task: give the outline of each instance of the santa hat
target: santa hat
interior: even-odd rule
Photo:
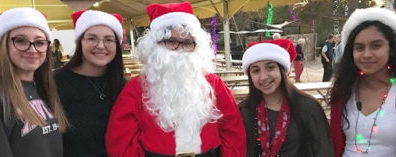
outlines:
[[[75,40],[77,41],[80,36],[89,28],[92,26],[99,25],[103,25],[107,26],[112,29],[115,33],[120,43],[122,42],[123,33],[122,22],[123,20],[121,15],[117,14],[110,14],[100,11],[93,10],[89,10],[85,11],[86,10],[82,10],[72,13],[72,17],[75,28],[74,35],[75,33]]]
[[[351,15],[346,22],[343,27],[342,34],[342,42],[345,46],[350,34],[357,26],[366,21],[378,21],[388,26],[392,29],[395,34],[396,32],[396,15],[393,11],[383,8],[368,8],[364,9],[356,9]]]
[[[277,39],[275,40],[266,40],[258,42],[254,42],[250,43],[242,58],[242,67],[243,71],[247,74],[248,72],[248,68],[251,64],[261,60],[271,60],[276,62],[283,66],[287,73],[290,69],[291,62],[296,58],[297,53],[294,46],[292,41],[288,39]]]
[[[151,23],[149,28],[153,31],[159,30],[169,26],[176,25],[184,25],[191,28],[200,28],[201,26],[199,21],[197,17],[193,15],[192,5],[188,2],[184,2],[180,3],[174,3],[162,4],[154,3],[147,6],[146,11],[150,18]]]
[[[26,26],[36,27],[44,32],[47,38],[47,40],[51,41],[52,39],[51,32],[48,26],[47,21],[45,15],[38,11],[32,8],[13,8],[15,9],[10,9],[4,12],[0,15],[0,39],[4,35],[9,31],[16,28]]]

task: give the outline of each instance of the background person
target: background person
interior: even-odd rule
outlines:
[[[295,47],[297,54],[296,58],[293,62],[295,73],[295,81],[297,82],[301,82],[300,77],[303,71],[304,67],[304,60],[303,45],[305,44],[305,40],[302,38],[300,38],[297,43],[296,47]]]
[[[63,52],[63,48],[58,39],[54,39],[54,41],[51,46],[50,48],[52,55],[53,64],[53,68],[57,69],[61,67],[62,66],[62,62],[61,61]]]
[[[324,72],[323,73],[323,77],[322,81],[325,82],[330,81],[331,77],[332,77],[333,69],[332,65],[333,61],[334,54],[333,43],[333,36],[334,35],[330,34],[325,42],[321,44],[321,60],[323,67]]]

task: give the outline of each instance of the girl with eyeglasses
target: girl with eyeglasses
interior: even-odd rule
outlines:
[[[49,46],[51,38],[51,33],[44,15],[32,8],[15,8],[3,12],[0,16],[0,121],[0,152],[2,157],[24,157],[28,156],[47,157],[62,157],[62,140],[61,133],[65,131],[68,123],[65,115],[59,100],[51,69],[51,54],[49,50]]]
[[[123,18],[117,14],[112,15],[104,12],[91,10],[86,11],[82,10],[72,14],[73,21],[75,25],[75,37],[77,46],[74,55],[67,64],[56,72],[56,81],[60,98],[70,121],[70,127],[63,136],[64,144],[64,157],[91,157],[106,156],[105,143],[104,139],[105,135],[105,130],[113,103],[124,85],[122,55],[121,46],[123,31],[121,24]]]

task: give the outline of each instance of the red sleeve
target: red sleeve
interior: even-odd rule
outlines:
[[[331,137],[335,151],[336,157],[341,157],[344,151],[345,147],[345,136],[342,130],[342,106],[342,101],[337,101],[339,102],[334,105],[332,105],[331,110],[331,119],[330,125]]]
[[[246,154],[246,136],[242,118],[238,107],[234,97],[231,92],[222,80],[215,74],[207,75],[209,81],[212,85],[215,92],[217,107],[222,113],[223,117],[219,121],[219,132],[221,143],[220,149],[222,157],[244,157]]]
[[[109,157],[144,157],[144,151],[140,145],[138,139],[139,124],[138,116],[139,110],[141,103],[141,87],[139,77],[130,80],[127,84],[123,89],[117,99],[112,110],[107,128],[106,137],[106,149]]]

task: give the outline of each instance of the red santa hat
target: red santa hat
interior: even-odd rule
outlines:
[[[115,33],[120,43],[122,42],[123,32],[122,23],[123,19],[121,15],[117,14],[110,14],[100,11],[93,10],[89,10],[85,11],[86,10],[82,10],[72,13],[72,17],[75,28],[74,35],[75,33],[75,38],[76,42],[77,40],[86,30],[92,26],[99,25],[103,25],[107,26],[112,29]]]
[[[251,64],[261,60],[271,60],[276,62],[283,66],[284,68],[287,72],[290,70],[291,62],[296,58],[297,54],[294,45],[292,41],[288,39],[277,39],[275,40],[266,40],[258,42],[254,42],[250,43],[242,58],[242,67],[243,71],[247,74],[248,72],[248,68]]]
[[[16,28],[26,26],[36,27],[44,32],[47,38],[47,40],[51,41],[52,39],[51,32],[48,26],[47,21],[45,15],[38,11],[32,8],[14,8],[8,10],[4,12],[0,15],[0,38],[9,31]]]
[[[195,28],[193,27],[199,28],[201,27],[200,23],[197,17],[193,15],[193,12],[191,4],[187,1],[188,2],[162,4],[154,3],[147,6],[146,11],[149,16],[151,21],[150,28],[153,31],[159,30],[169,26],[176,25],[184,25],[191,28]]]
[[[342,42],[345,46],[350,34],[357,26],[366,21],[378,21],[388,26],[392,29],[395,34],[396,32],[396,15],[393,11],[383,8],[367,8],[363,9],[356,9],[351,15],[346,22],[343,27],[342,34]]]

